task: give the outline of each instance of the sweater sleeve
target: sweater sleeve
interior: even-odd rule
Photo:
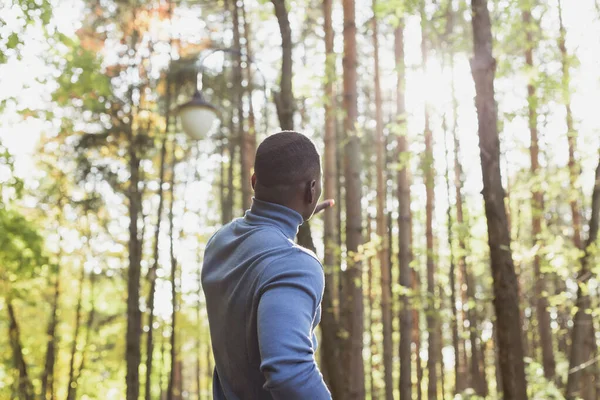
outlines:
[[[324,286],[324,278],[322,268],[318,262],[305,254],[298,253],[292,257],[286,257],[275,262],[268,267],[266,275],[263,280],[262,292],[258,308],[258,335],[261,360],[261,372],[265,375],[266,381],[264,388],[270,392],[274,399],[296,400],[305,399],[317,400],[332,399],[315,360],[312,339],[313,324],[317,308],[320,303]]]

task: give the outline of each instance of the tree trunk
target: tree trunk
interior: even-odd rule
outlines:
[[[76,376],[75,359],[77,352],[77,347],[81,325],[82,312],[81,311],[82,307],[83,289],[85,278],[85,269],[82,262],[81,269],[81,273],[79,282],[79,286],[76,309],[75,313],[76,315],[74,331],[71,349],[69,368],[69,377],[67,389],[67,400],[75,400],[75,391],[73,390],[77,384],[75,378]]]
[[[569,55],[566,48],[566,32],[563,24],[562,13],[562,1],[558,0],[559,22],[559,35],[558,46],[561,54],[562,72],[562,86],[563,100],[565,104],[568,145],[568,152],[569,156],[568,163],[569,170],[571,191],[570,196],[570,205],[572,214],[573,236],[573,241],[576,248],[583,250],[581,235],[581,215],[578,198],[578,192],[576,188],[576,183],[579,176],[579,166],[576,160],[575,155],[577,140],[577,132],[574,128],[574,123],[571,108],[570,73],[570,68]]]
[[[153,354],[154,348],[153,333],[155,298],[157,273],[159,261],[159,241],[162,218],[162,212],[164,204],[164,199],[163,190],[166,159],[166,137],[169,131],[170,117],[170,86],[167,82],[166,106],[165,127],[165,137],[161,140],[159,181],[159,186],[158,191],[159,201],[157,211],[157,223],[156,221],[153,249],[153,263],[148,273],[148,278],[150,285],[147,307],[149,311],[148,318],[148,330],[146,346],[146,370],[145,393],[145,400],[151,400],[152,373],[153,363]]]
[[[141,267],[140,263],[141,249],[138,236],[138,219],[141,208],[141,197],[138,189],[140,160],[137,154],[137,143],[129,126],[129,160],[130,180],[128,192],[129,206],[129,235],[128,250],[129,254],[127,316],[126,349],[126,372],[127,400],[138,400],[139,394],[139,366],[141,359],[140,339],[141,335],[141,312],[139,308],[139,299]]]
[[[334,399],[342,399],[343,381],[342,371],[338,365],[340,349],[338,344],[339,322],[336,310],[338,299],[336,295],[335,282],[336,271],[339,271],[340,260],[338,254],[337,236],[339,227],[336,218],[336,209],[330,208],[324,210],[324,232],[325,252],[324,256],[325,290],[323,295],[321,328],[322,328],[321,360],[325,379]],[[325,75],[325,131],[324,142],[325,146],[324,159],[324,195],[326,199],[337,199],[337,149],[335,111],[336,107],[334,87],[335,73],[334,33],[332,25],[332,0],[323,0],[323,7],[326,57]]]
[[[293,118],[295,109],[294,104],[294,99],[292,87],[292,45],[291,30],[289,22],[288,13],[284,0],[272,0],[275,9],[275,13],[278,21],[282,42],[282,67],[280,79],[280,92],[275,95],[275,102],[280,123],[282,130],[293,130]]]
[[[589,224],[589,235],[585,245],[585,252],[581,259],[581,268],[577,277],[578,285],[576,307],[577,311],[573,320],[572,337],[566,395],[567,400],[573,400],[578,397],[584,400],[592,400],[597,398],[594,394],[595,390],[594,383],[594,371],[596,361],[594,356],[598,350],[595,339],[595,335],[591,310],[592,306],[591,297],[586,284],[592,278],[594,274],[589,264],[591,255],[594,250],[598,236],[600,213],[600,156],[599,163],[595,173],[595,180],[591,208],[592,212]]]
[[[24,400],[34,400],[34,392],[32,383],[28,375],[27,364],[24,358],[23,349],[20,336],[20,329],[16,317],[13,304],[10,295],[5,298],[9,316],[9,338],[13,354],[14,366],[18,373],[18,382],[17,386],[20,397]]]
[[[463,171],[460,159],[460,143],[458,139],[456,117],[453,128],[454,156],[454,170],[456,205],[456,220],[458,227],[458,243],[459,247],[458,268],[461,273],[463,283],[466,289],[463,303],[465,303],[466,313],[465,317],[469,322],[469,339],[471,346],[471,357],[470,370],[471,380],[470,384],[475,390],[476,394],[483,396],[486,391],[483,378],[484,370],[479,361],[478,330],[479,332],[476,310],[477,301],[475,295],[475,286],[467,267],[466,256],[468,252],[466,240],[468,229],[468,225],[465,219],[463,209],[463,198],[462,194],[463,182]],[[456,116],[457,108],[455,103],[454,107]]]
[[[212,348],[210,340],[210,336],[208,336],[208,341],[206,349],[206,362],[208,383],[207,388],[207,399],[212,398],[212,378],[214,374],[214,367],[212,366],[211,357],[212,353]]]
[[[346,392],[344,399],[353,400],[364,399],[365,395],[364,369],[362,356],[363,346],[363,333],[364,329],[363,318],[362,263],[356,256],[362,241],[361,210],[361,167],[360,142],[355,130],[355,125],[357,121],[357,77],[356,68],[357,64],[356,45],[355,0],[343,0],[344,32],[343,84],[344,88],[344,109],[346,113],[344,121],[344,129],[346,133],[344,161],[345,170],[346,206],[346,227],[347,269],[345,273],[344,292],[344,307],[343,318],[345,330],[348,334],[342,359],[342,366],[346,371]]]
[[[173,141],[171,157],[170,196],[169,213],[169,227],[170,249],[171,273],[172,317],[172,325],[170,341],[170,373],[168,385],[167,396],[167,400],[175,400],[179,399],[181,394],[178,390],[177,379],[177,365],[178,359],[176,335],[177,337],[177,286],[176,282],[177,274],[177,262],[174,251],[174,217],[173,212],[175,197],[175,188],[176,151],[177,143]]]
[[[248,84],[247,88],[248,106],[248,129],[245,133],[243,143],[245,155],[245,163],[243,166],[243,174],[242,179],[244,180],[244,174],[247,175],[247,195],[243,196],[248,198],[248,207],[250,206],[253,192],[250,182],[254,165],[254,157],[257,149],[255,118],[252,99],[253,95],[253,77],[251,65],[253,63],[252,56],[253,53],[251,48],[250,35],[251,26],[246,14],[244,2],[242,2],[241,6],[246,53],[246,77]],[[267,116],[265,115],[263,117],[267,121]]]
[[[425,106],[425,125],[424,129],[425,145],[425,152],[423,165],[425,178],[426,196],[426,249],[427,289],[426,316],[428,335],[428,357],[427,361],[428,377],[428,400],[435,400],[438,398],[437,365],[438,362],[437,357],[438,340],[437,333],[437,319],[435,273],[433,226],[434,203],[435,169],[433,163],[433,141],[432,132],[429,125],[429,105],[426,99]],[[423,64],[422,63],[423,72],[426,73],[427,63],[426,30],[426,18],[424,10],[421,10],[421,21],[422,35],[421,48]]]
[[[42,400],[54,400],[54,369],[56,361],[56,344],[57,340],[56,333],[56,329],[58,322],[58,314],[60,290],[60,278],[62,250],[61,245],[62,241],[62,237],[59,233],[59,242],[58,240],[59,251],[57,255],[57,261],[55,274],[54,291],[52,306],[52,311],[46,334],[47,338],[47,342],[44,369],[42,376]],[[58,203],[60,209],[62,209],[62,198]]]
[[[417,389],[417,399],[422,400],[423,365],[420,353],[421,351],[420,322],[419,312],[415,306],[413,309],[412,321],[413,331],[413,342],[415,343],[416,361]],[[412,291],[415,295],[421,292],[419,276],[413,268],[412,273]],[[412,236],[412,229],[411,231],[411,238]]]
[[[401,285],[399,321],[400,329],[399,355],[400,361],[400,369],[399,392],[400,399],[412,399],[412,368],[411,351],[412,331],[411,298],[408,294],[412,286],[412,274],[410,263],[412,258],[411,241],[411,212],[410,207],[411,199],[410,190],[409,159],[410,155],[406,129],[406,116],[404,90],[405,80],[404,41],[404,19],[400,19],[399,24],[395,29],[395,63],[397,74],[396,101],[396,122],[398,127],[397,140],[397,159],[399,166],[397,175],[398,185],[397,193],[399,206],[398,224],[399,228],[398,238],[399,248],[398,260],[399,264],[399,284]]]
[[[539,254],[542,243],[540,238],[542,225],[543,205],[543,194],[540,187],[539,170],[539,162],[538,158],[539,152],[537,122],[537,106],[538,102],[535,84],[530,81],[527,86],[528,98],[528,112],[530,136],[531,179],[534,179],[532,190],[532,234],[534,242],[535,253],[533,263],[533,267],[535,278],[535,294],[538,332],[541,346],[544,375],[548,380],[552,380],[555,374],[556,367],[553,350],[552,339],[552,330],[550,324],[550,315],[548,311],[545,276],[541,273],[541,258]],[[525,58],[528,69],[533,69],[533,48],[532,21],[530,8],[526,8],[522,13],[522,18],[526,33],[526,45]]]
[[[244,98],[244,89],[242,83],[243,79],[242,62],[240,26],[240,20],[239,16],[240,12],[239,2],[235,0],[231,2],[233,21],[233,45],[235,50],[234,57],[233,81],[235,96],[234,103],[237,110],[237,121],[238,137],[240,148],[240,166],[241,174],[242,204],[243,210],[249,209],[251,204],[252,194],[251,182],[252,162],[253,155],[249,154],[248,139],[244,123],[244,108],[243,104]]]
[[[469,339],[471,350],[471,368],[472,386],[478,396],[484,396],[487,391],[487,386],[485,380],[485,373],[484,366],[480,362],[482,358],[480,354],[479,337],[479,320],[477,310],[477,300],[475,294],[475,285],[472,277],[467,268],[465,255],[460,262],[467,288],[467,297],[469,303],[467,307],[467,318],[469,322]],[[464,251],[467,251],[465,246]]]
[[[452,316],[451,326],[452,332],[452,343],[454,351],[454,365],[455,381],[453,393],[455,394],[462,391],[464,379],[461,362],[461,354],[460,347],[458,321],[458,313],[456,307],[457,302],[456,297],[456,269],[454,253],[453,237],[452,208],[449,200],[446,213],[447,219],[448,246],[450,250],[450,269],[449,273],[450,287],[450,304]],[[446,167],[445,174],[446,188],[449,199],[450,197],[450,171],[447,132],[446,126],[444,117],[444,132],[445,154]]]
[[[581,213],[579,203],[579,191],[577,188],[577,182],[580,172],[580,167],[577,162],[575,157],[575,153],[577,145],[577,132],[574,128],[574,124],[571,106],[570,75],[570,68],[569,55],[566,48],[566,32],[563,24],[562,13],[562,2],[558,0],[559,22],[559,35],[558,46],[561,53],[562,73],[562,88],[563,100],[565,104],[568,146],[568,163],[570,183],[569,203],[571,209],[573,233],[573,243],[576,249],[583,250],[581,234]],[[570,329],[568,325],[570,318],[570,312],[564,305],[558,309],[558,319],[559,327],[561,331],[559,335],[559,350],[567,355],[568,349],[567,339],[570,333]],[[557,291],[561,292],[566,291],[566,286],[560,277],[557,280]]]
[[[76,371],[74,379],[74,385],[69,386],[68,398],[73,399],[77,399],[77,390],[79,386],[79,382],[86,365],[86,358],[95,317],[95,286],[96,276],[92,270],[90,273],[90,301],[91,307],[86,324],[86,333],[82,350],[81,351],[81,360],[79,366]]]
[[[337,248],[340,254],[338,261],[340,268],[337,272],[337,283],[334,289],[334,299],[336,299],[335,308],[341,328],[342,310],[342,306],[344,303],[343,292],[344,276],[345,272],[341,270],[341,255],[345,244],[342,238],[345,231],[345,222],[342,218],[342,214],[345,209],[345,182],[343,164],[343,141],[345,137],[343,130],[343,124],[336,119],[336,136],[341,144],[336,146],[336,192],[337,196],[336,211],[337,235],[336,240]],[[339,342],[340,350],[344,343]]]
[[[494,96],[494,79],[496,62],[492,54],[492,45],[491,22],[486,0],[472,0],[472,22],[474,42],[474,56],[470,62],[476,90],[476,106],[479,124],[479,140],[483,182],[483,192],[488,230],[488,240],[490,251],[493,281],[494,305],[497,318],[500,365],[502,373],[503,395],[506,400],[527,400],[527,395],[521,332],[520,326],[514,322],[519,320],[518,287],[510,247],[510,236],[508,231],[499,160],[499,143],[497,123],[497,111]]]
[[[166,338],[164,332],[164,326],[163,328],[163,334],[160,336],[162,337],[160,351],[161,356],[160,369],[158,372],[159,377],[160,397],[159,395],[160,400],[166,399],[166,394],[164,381],[167,380],[167,386],[168,384],[168,378],[166,375],[167,368],[166,367]]]
[[[195,373],[197,394],[197,399],[201,400],[202,389],[201,380],[202,375],[201,358],[201,353],[202,345],[201,336],[203,328],[201,313],[203,306],[201,299],[202,297],[201,272],[201,268],[197,268],[197,283],[198,287],[197,294],[198,297],[196,311],[197,326],[196,347],[196,369]],[[200,260],[202,256],[201,254],[200,245],[198,249],[197,259]]]
[[[369,374],[369,384],[371,396],[371,399],[378,399],[378,389],[375,384],[374,373],[375,368],[374,357],[377,353],[377,345],[374,339],[374,323],[376,322],[373,314],[374,304],[373,279],[373,270],[372,257],[367,257],[366,263],[367,265],[367,298],[368,312],[367,316],[369,340]],[[371,222],[369,217],[367,220],[367,232],[366,241],[371,242]]]
[[[382,100],[379,72],[378,23],[376,12],[377,2],[373,0],[373,10],[375,14],[373,18],[374,75],[375,106],[376,118],[376,152],[377,208],[377,223],[376,230],[379,241],[377,251],[381,275],[381,305],[383,332],[383,360],[385,395],[386,400],[393,400],[393,347],[392,338],[391,285],[390,268],[388,262],[388,242],[386,236],[387,232],[385,206],[387,195],[384,177],[385,159],[385,147],[383,131]]]
[[[275,94],[274,97],[281,129],[284,130],[294,130],[294,97],[292,87],[292,45],[291,30],[285,0],[272,0],[279,26],[282,40],[282,69],[280,79],[280,92]],[[300,226],[297,239],[299,244],[304,247],[314,251],[315,248],[310,230],[310,224],[307,221]]]
[[[236,139],[234,135],[234,129],[233,116],[230,121],[230,125],[228,143],[229,162],[228,169],[227,209],[227,222],[231,221],[234,217],[235,193],[235,189],[234,184],[235,180],[234,175],[234,167],[236,160],[237,146]]]

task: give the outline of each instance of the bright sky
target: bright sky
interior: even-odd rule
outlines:
[[[34,148],[42,132],[53,132],[58,128],[51,122],[30,118],[23,120],[17,111],[27,108],[45,108],[49,102],[53,70],[44,62],[44,56],[52,49],[42,36],[40,27],[32,27],[28,32],[22,60],[0,65],[0,99],[15,95],[16,101],[9,101],[0,121],[0,137],[17,159],[17,173],[26,179],[35,176]],[[593,0],[570,1],[564,8],[564,20],[568,34],[567,48],[579,58],[580,64],[572,73],[573,111],[579,133],[579,154],[583,161],[582,186],[590,193],[599,142],[600,122],[598,111],[600,99],[600,25]],[[442,110],[448,110],[451,99],[449,69],[442,70],[439,59],[431,57],[425,74],[418,67],[420,63],[420,23],[418,17],[407,18],[405,35],[407,72],[406,102],[409,115],[409,132],[416,155],[422,151],[423,105],[428,100],[434,110],[431,121],[435,137],[435,165],[439,175],[436,185],[436,217],[441,227],[444,223],[447,204],[444,181],[441,175],[445,168],[443,136],[441,129]],[[454,79],[459,105],[459,131],[466,181],[467,196],[476,200],[469,205],[481,209],[481,178],[475,109],[473,105],[474,89],[467,56],[457,56]],[[177,243],[177,254],[184,267],[183,291],[194,291],[198,264],[195,232],[206,223],[205,217],[212,212],[206,194],[210,186],[210,173],[215,167],[215,160],[207,154],[202,156],[199,168],[208,172],[202,181],[189,184],[180,195],[185,197],[187,206],[198,214],[183,214],[183,202],[178,205],[178,226],[183,226],[187,238]],[[316,137],[320,136],[323,114],[321,104],[322,89],[320,78],[324,71],[314,65],[323,65],[323,45],[320,41],[315,51],[310,44],[305,50],[301,43],[295,48],[294,87],[296,97],[306,97],[310,110],[308,114],[311,124],[299,128]],[[280,42],[278,26],[274,16],[254,25],[256,58],[271,87],[276,84],[280,59]],[[528,168],[529,156],[525,151],[529,139],[526,120],[518,117],[511,121],[505,120],[501,140],[507,151],[508,169],[513,172],[518,168]],[[553,105],[545,125],[541,128],[543,145],[553,163],[565,164],[567,154],[563,106]],[[497,98],[502,113],[522,110],[525,104],[525,74],[497,80]],[[55,0],[54,25],[63,33],[70,36],[79,28],[83,10],[80,0]],[[358,1],[359,58],[359,72],[372,71],[371,40],[365,26],[370,14],[370,1]],[[392,36],[380,38],[383,96],[390,96],[395,86]],[[198,37],[206,28],[195,12],[176,14],[175,34],[186,39]],[[340,54],[343,50],[341,5],[336,2],[334,21],[337,32],[335,47]],[[543,31],[554,37],[558,31],[556,4],[552,4]],[[421,180],[415,179],[413,209],[422,209],[425,193]],[[249,2],[249,15],[272,15],[271,5],[260,6],[255,2]],[[292,13],[291,18],[292,30],[297,38],[304,22],[302,13]],[[159,314],[169,315],[168,290],[163,286]],[[166,264],[168,259],[166,232],[162,239],[161,257]],[[255,113],[263,109],[260,93],[255,96]],[[209,140],[199,143],[202,149],[208,151],[212,145]],[[478,225],[474,229],[485,236],[485,225]],[[44,77],[51,79],[43,85],[35,80]],[[216,35],[230,41],[230,32]],[[1,9],[10,19],[11,9]],[[9,24],[1,29],[15,29]],[[315,232],[317,243],[321,232]],[[516,60],[522,55],[516,54],[512,58]],[[276,115],[271,109],[270,119]],[[447,115],[449,126],[452,117]]]

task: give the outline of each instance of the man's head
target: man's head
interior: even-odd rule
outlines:
[[[283,205],[297,211],[307,220],[313,215],[319,198],[321,194],[321,178],[320,157],[313,142],[302,134],[292,131],[284,131],[267,137],[258,147],[255,160],[255,172],[252,178],[252,185],[257,199]]]

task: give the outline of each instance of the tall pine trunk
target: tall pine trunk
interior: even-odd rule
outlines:
[[[566,118],[568,149],[568,157],[569,179],[570,184],[569,201],[571,211],[573,234],[572,239],[576,249],[583,250],[581,234],[581,214],[579,202],[579,191],[577,187],[577,181],[579,177],[579,166],[575,156],[577,145],[577,131],[575,130],[571,106],[570,75],[570,66],[569,55],[566,46],[566,33],[562,16],[562,4],[560,0],[558,1],[559,21],[559,35],[558,46],[561,54],[562,74],[562,91],[566,114]],[[570,317],[569,309],[563,306],[558,308],[558,321],[561,331],[559,335],[559,350],[565,354],[569,351],[567,341],[570,331],[568,324]],[[560,277],[557,280],[557,286],[556,290],[562,292],[566,291],[566,286]]]
[[[56,344],[57,340],[56,333],[56,329],[58,322],[58,316],[60,289],[60,279],[62,248],[62,237],[59,233],[59,238],[58,243],[59,251],[57,255],[57,261],[55,273],[54,292],[52,303],[52,311],[46,334],[47,340],[45,361],[44,366],[44,370],[42,374],[42,400],[54,400],[54,369],[56,361]],[[59,199],[58,204],[59,208],[62,209],[62,199]]]
[[[240,149],[240,167],[241,175],[242,205],[244,211],[250,208],[252,193],[251,182],[252,162],[253,154],[249,153],[250,149],[248,145],[248,135],[244,123],[245,119],[243,101],[244,103],[244,89],[242,85],[243,78],[241,34],[240,31],[240,2],[234,0],[231,2],[233,21],[233,44],[236,51],[234,54],[234,67],[233,71],[234,75],[234,86],[235,96],[234,103],[237,110],[237,121],[238,137]]]
[[[410,155],[406,127],[406,116],[404,90],[405,81],[404,42],[404,19],[402,18],[394,31],[395,39],[395,62],[397,74],[396,99],[396,122],[398,127],[397,138],[397,160],[399,164],[397,176],[398,184],[397,191],[398,200],[399,252],[398,256],[399,266],[399,283],[401,287],[399,320],[400,330],[399,355],[400,361],[400,370],[399,391],[400,399],[412,399],[412,371],[411,348],[413,323],[411,309],[411,298],[408,294],[412,286],[412,271],[410,265],[412,259],[411,242],[411,212],[410,205],[411,201],[410,186],[409,159]]]
[[[91,338],[95,316],[95,288],[96,276],[92,270],[89,277],[90,285],[90,301],[91,307],[85,326],[86,331],[83,346],[81,352],[81,358],[79,366],[76,370],[75,376],[73,381],[75,385],[71,385],[68,390],[68,398],[75,399],[77,398],[77,390],[79,386],[79,382],[82,374],[85,369],[89,347],[91,340]]]
[[[566,395],[567,400],[572,400],[579,398],[586,400],[595,400],[600,393],[595,393],[594,380],[594,370],[597,366],[595,356],[598,350],[595,338],[595,332],[591,310],[592,306],[591,296],[586,284],[594,275],[590,265],[592,255],[598,236],[600,213],[600,158],[595,174],[595,180],[591,208],[591,217],[589,221],[589,234],[585,246],[584,254],[581,259],[581,268],[577,277],[578,285],[576,307],[577,311],[573,320],[572,337]]]
[[[429,105],[426,99],[425,104],[425,125],[424,129],[425,145],[425,150],[423,166],[425,178],[426,200],[426,253],[427,287],[426,317],[428,334],[428,356],[427,360],[428,380],[428,400],[436,400],[438,396],[437,368],[438,358],[437,350],[439,339],[437,335],[437,319],[435,273],[434,248],[433,223],[434,206],[435,202],[434,196],[435,174],[435,169],[433,163],[433,141],[432,132],[430,128],[430,116]],[[421,10],[421,21],[422,35],[421,48],[423,64],[422,65],[423,73],[426,73],[427,65],[426,22],[425,10]]]
[[[366,320],[368,324],[369,348],[369,354],[370,354],[368,363],[369,367],[369,386],[371,395],[371,399],[379,399],[378,393],[379,389],[375,383],[374,374],[376,365],[374,359],[377,354],[377,344],[374,339],[374,326],[376,322],[373,312],[375,305],[374,297],[375,295],[374,290],[373,267],[373,257],[367,257],[366,261],[367,269],[367,311]],[[369,216],[367,219],[366,234],[365,240],[368,244],[372,239],[371,228],[371,220]]]
[[[343,388],[343,376],[338,364],[340,353],[338,334],[339,330],[339,322],[336,307],[339,302],[336,295],[336,272],[338,276],[340,260],[337,239],[339,227],[337,222],[335,209],[329,208],[324,211],[324,234],[325,250],[324,259],[325,287],[322,304],[322,318],[321,323],[322,331],[321,358],[325,380],[331,392],[334,399],[341,399]],[[325,72],[325,127],[324,142],[325,146],[324,159],[324,196],[328,199],[337,199],[337,143],[335,110],[336,106],[334,86],[335,71],[334,34],[332,23],[332,0],[323,0],[323,7],[326,57]]]
[[[583,250],[581,235],[581,215],[578,198],[578,192],[576,188],[579,175],[579,166],[575,157],[576,146],[577,142],[577,131],[575,130],[571,106],[570,75],[570,68],[569,55],[566,46],[566,33],[563,22],[561,0],[558,1],[559,21],[559,37],[558,46],[561,54],[562,74],[562,86],[563,100],[565,104],[568,145],[568,152],[569,156],[568,161],[571,191],[569,204],[571,209],[572,216],[573,236],[573,241],[576,248]]]
[[[343,321],[347,336],[342,357],[342,366],[346,371],[346,393],[343,398],[349,400],[362,400],[365,396],[364,367],[362,358],[364,325],[363,318],[362,263],[356,256],[362,243],[361,170],[360,141],[356,133],[356,125],[358,115],[357,102],[357,76],[356,69],[357,65],[355,9],[355,0],[343,0],[344,38],[343,77],[345,118],[344,123],[345,138],[344,157],[346,208],[346,228],[347,270],[345,271],[343,288],[344,292]]]
[[[76,374],[75,360],[77,353],[77,344],[78,344],[81,327],[83,292],[83,288],[85,281],[85,270],[83,262],[81,268],[81,273],[79,281],[79,288],[77,298],[77,303],[75,313],[75,323],[71,349],[69,368],[69,376],[67,390],[67,400],[75,400],[75,393],[73,389],[77,384],[75,380]]]
[[[377,252],[381,274],[380,280],[381,290],[381,305],[383,332],[383,360],[385,395],[385,400],[392,400],[394,391],[393,384],[393,358],[391,292],[391,273],[389,265],[387,231],[385,207],[387,192],[384,178],[385,158],[385,143],[383,131],[382,99],[379,72],[378,20],[376,15],[377,1],[373,0],[373,36],[374,58],[374,81],[376,124],[376,158],[377,204],[376,230],[379,242]]]
[[[271,0],[274,6],[276,17],[278,21],[282,43],[282,66],[280,80],[280,92],[274,94],[274,98],[281,130],[294,130],[294,119],[295,103],[292,85],[292,67],[293,63],[292,56],[293,45],[291,35],[291,30],[287,8],[284,0]],[[309,222],[304,222],[300,227],[298,232],[297,239],[299,244],[304,247],[314,251],[315,247],[313,242]]]
[[[541,271],[541,259],[540,254],[542,243],[540,238],[542,227],[543,203],[543,194],[541,190],[541,181],[539,177],[539,150],[537,120],[537,110],[538,100],[534,83],[530,80],[527,86],[528,99],[528,113],[530,136],[531,179],[533,180],[531,205],[532,209],[532,225],[533,247],[536,248],[533,263],[533,267],[535,278],[535,293],[538,333],[541,345],[544,376],[550,380],[554,377],[556,367],[552,342],[552,330],[550,324],[550,315],[548,309],[548,300],[545,293],[546,289],[545,275]],[[531,10],[527,8],[521,13],[526,34],[526,46],[525,57],[527,68],[533,70],[533,42]]]
[[[177,334],[177,267],[177,260],[174,251],[174,216],[173,212],[175,199],[175,180],[176,158],[176,150],[177,144],[174,140],[171,155],[170,195],[169,212],[169,233],[170,243],[171,281],[172,323],[171,327],[170,348],[171,352],[170,357],[170,371],[167,394],[167,400],[176,400],[180,398],[179,387],[177,380],[178,376],[178,369]]]
[[[447,235],[448,245],[450,252],[450,269],[449,273],[450,287],[450,303],[452,319],[451,321],[452,339],[452,344],[454,351],[454,368],[455,380],[453,393],[459,393],[462,389],[464,377],[462,373],[460,344],[458,323],[459,321],[456,306],[457,302],[456,297],[456,269],[454,249],[454,241],[452,217],[452,208],[449,200],[446,212],[447,220]],[[450,197],[450,167],[448,147],[447,129],[445,127],[445,118],[444,121],[444,129],[445,157],[446,165],[445,174],[446,190],[449,199]]]
[[[27,364],[24,357],[23,348],[21,342],[20,329],[16,318],[13,301],[9,294],[5,299],[9,317],[9,339],[12,350],[14,367],[18,372],[17,381],[17,385],[19,395],[22,400],[34,400],[34,392],[32,383],[29,377]]]
[[[153,363],[154,339],[153,332],[156,284],[159,259],[159,241],[162,218],[162,212],[164,204],[164,195],[163,190],[166,159],[166,137],[169,131],[170,117],[170,86],[167,82],[166,101],[165,136],[161,142],[160,158],[159,181],[158,193],[159,201],[157,211],[157,220],[155,230],[153,248],[153,263],[148,273],[148,280],[150,284],[150,288],[147,303],[147,307],[149,311],[148,318],[148,331],[146,345],[146,369],[145,392],[145,400],[151,400],[152,375]]]
[[[471,0],[474,46],[474,56],[470,62],[476,90],[475,100],[479,125],[478,131],[483,182],[483,193],[488,230],[488,241],[490,252],[493,283],[494,301],[498,331],[498,347],[502,377],[504,400],[527,400],[527,395],[521,329],[515,321],[519,321],[519,297],[517,279],[510,249],[510,242],[504,200],[504,192],[501,180],[499,157],[499,144],[496,103],[494,97],[494,79],[496,62],[492,54],[492,43],[491,22],[486,0]]]
[[[251,178],[254,165],[254,157],[257,145],[256,138],[256,127],[253,103],[252,99],[253,95],[253,75],[252,71],[253,55],[250,38],[251,25],[247,17],[244,3],[242,2],[241,7],[243,24],[243,28],[245,43],[246,79],[248,83],[247,89],[248,105],[248,128],[245,132],[243,144],[245,155],[244,174],[247,174],[248,180]],[[253,191],[249,182],[247,190],[248,200],[250,204]],[[266,114],[262,117],[268,122]]]
[[[137,153],[138,143],[130,124],[128,128],[129,145],[129,161],[130,181],[127,195],[129,202],[128,206],[129,212],[129,239],[128,243],[129,263],[127,285],[127,320],[126,343],[126,400],[138,400],[139,394],[139,366],[141,359],[140,339],[141,335],[141,311],[139,307],[139,301],[141,266],[141,248],[138,235],[138,220],[141,209],[141,196],[138,186],[140,179],[140,160]]]
[[[471,378],[470,385],[474,389],[476,394],[483,397],[487,391],[487,386],[485,382],[485,376],[484,366],[480,364],[479,347],[478,343],[479,327],[479,322],[477,314],[477,300],[475,294],[475,285],[467,266],[467,240],[468,224],[465,218],[463,208],[463,171],[462,164],[460,160],[460,143],[457,135],[458,133],[456,120],[453,129],[454,155],[454,172],[456,204],[456,220],[458,227],[458,243],[460,256],[458,258],[458,268],[461,274],[463,284],[465,288],[466,309],[465,317],[469,322],[469,339],[471,351],[470,367],[469,372]],[[455,115],[457,115],[455,105]]]

